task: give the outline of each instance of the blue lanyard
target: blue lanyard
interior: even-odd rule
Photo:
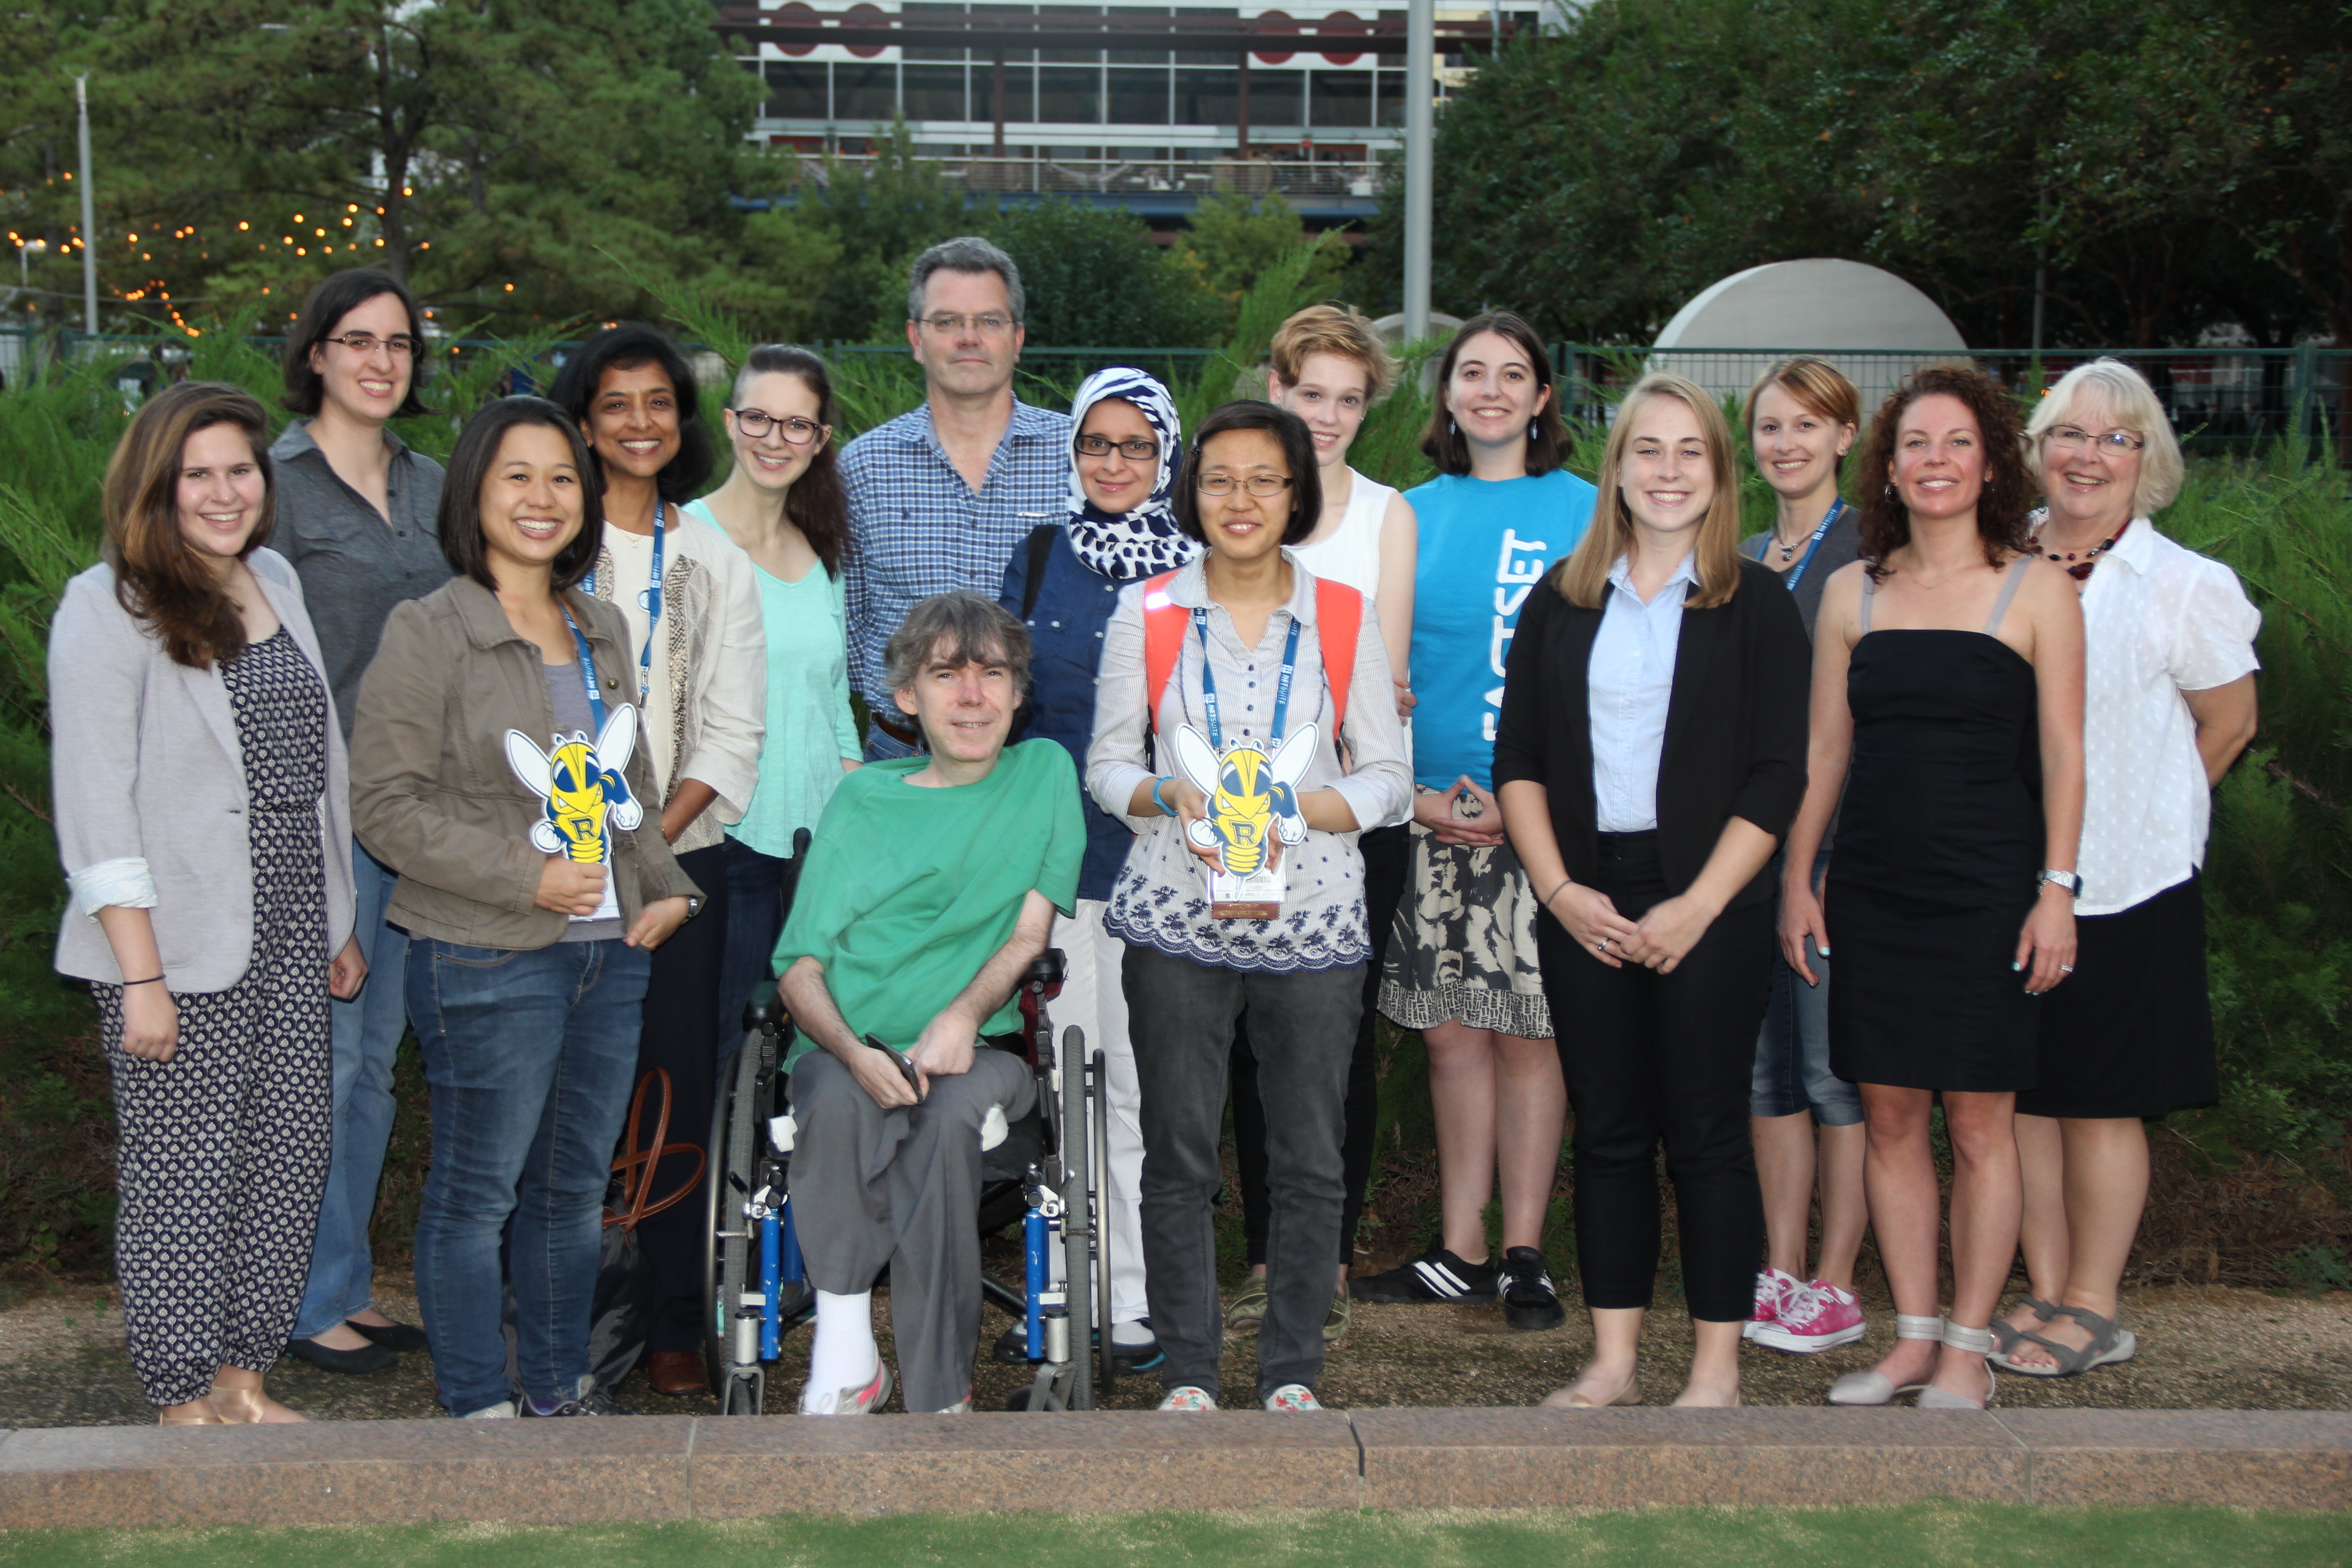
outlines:
[[[567,605],[562,610],[567,626],[574,637],[587,700],[593,714],[598,736],[602,735],[606,724],[606,713],[600,685],[589,643],[572,617]]]
[[[1202,679],[1203,702],[1212,747],[1221,752],[1223,748],[1218,696],[1215,690],[1207,635],[1207,615],[1204,607],[1195,607],[1191,614],[1202,652]],[[1283,735],[1294,677],[1302,622],[1293,617],[1278,677],[1268,747],[1278,743]]]
[[[661,591],[664,573],[666,502],[657,501],[655,512],[649,586],[639,598],[640,606],[647,613],[648,622],[646,644],[640,654],[640,673],[649,673],[651,649],[662,611]],[[582,589],[593,595],[595,590],[595,574],[593,568],[582,580]],[[598,711],[601,730],[602,708]]]
[[[1835,499],[1824,518],[1812,532],[1804,555],[1785,577],[1785,584],[1789,591],[1794,592],[1826,535],[1845,509],[1845,504],[1841,497]]]

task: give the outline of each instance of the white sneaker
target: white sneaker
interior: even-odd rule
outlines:
[[[467,1414],[460,1419],[472,1420],[509,1419],[517,1417],[517,1409],[513,1400],[506,1400]]]
[[[1197,1385],[1181,1385],[1169,1391],[1157,1407],[1160,1411],[1188,1412],[1214,1411],[1218,1409],[1215,1400]]]
[[[1312,1391],[1303,1384],[1290,1384],[1280,1386],[1264,1399],[1263,1408],[1270,1413],[1295,1413],[1316,1412],[1323,1409]]]
[[[877,1410],[887,1402],[892,1388],[892,1378],[888,1366],[877,1361],[877,1367],[873,1380],[862,1388],[846,1386],[832,1395],[818,1394],[804,1389],[800,1408],[803,1415],[824,1416],[865,1415]]]

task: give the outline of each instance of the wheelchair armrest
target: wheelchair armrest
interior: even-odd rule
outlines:
[[[1022,982],[1024,988],[1032,984],[1042,984],[1049,987],[1059,986],[1066,975],[1066,955],[1061,949],[1049,948],[1029,964],[1024,974]]]
[[[742,1016],[742,1026],[746,1032],[762,1031],[773,1032],[789,1022],[790,1015],[781,997],[776,982],[769,980],[761,984],[746,1001]]]

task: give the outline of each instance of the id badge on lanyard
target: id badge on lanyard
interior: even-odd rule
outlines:
[[[1278,917],[1286,894],[1287,848],[1302,841],[1306,831],[1293,786],[1312,763],[1318,730],[1310,723],[1285,742],[1283,733],[1295,671],[1301,624],[1293,620],[1279,673],[1269,741],[1265,746],[1244,739],[1228,748],[1223,742],[1219,702],[1209,659],[1205,610],[1195,608],[1192,617],[1202,652],[1202,700],[1210,734],[1205,739],[1188,723],[1175,736],[1176,759],[1188,778],[1208,796],[1205,816],[1186,829],[1192,843],[1219,851],[1218,864],[1206,869],[1212,919],[1270,921]]]

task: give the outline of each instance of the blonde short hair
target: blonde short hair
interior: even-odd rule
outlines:
[[[1598,475],[1599,492],[1591,525],[1574,551],[1553,570],[1553,587],[1568,602],[1588,609],[1604,605],[1608,577],[1617,560],[1632,549],[1633,522],[1617,479],[1633,437],[1636,407],[1652,397],[1671,398],[1686,405],[1699,422],[1715,487],[1708,511],[1699,525],[1694,546],[1698,582],[1686,599],[1686,608],[1708,608],[1730,602],[1739,583],[1738,548],[1740,521],[1739,480],[1733,438],[1719,405],[1703,388],[1680,375],[1654,372],[1642,377],[1621,402],[1608,437]]]
[[[2178,495],[2185,478],[2185,463],[2166,410],[2147,380],[2129,363],[2104,356],[2075,366],[2051,387],[2034,409],[2026,427],[2029,466],[2037,478],[2042,476],[2042,439],[2053,426],[2078,421],[2078,408],[2101,406],[2119,426],[2139,435],[2145,442],[2132,509],[2135,516],[2147,516],[2169,504]]]
[[[1360,363],[1366,372],[1370,399],[1381,397],[1394,385],[1398,374],[1395,361],[1366,316],[1353,307],[1326,304],[1305,308],[1287,318],[1276,331],[1269,349],[1269,363],[1274,374],[1290,385],[1297,382],[1305,358],[1325,352]]]

